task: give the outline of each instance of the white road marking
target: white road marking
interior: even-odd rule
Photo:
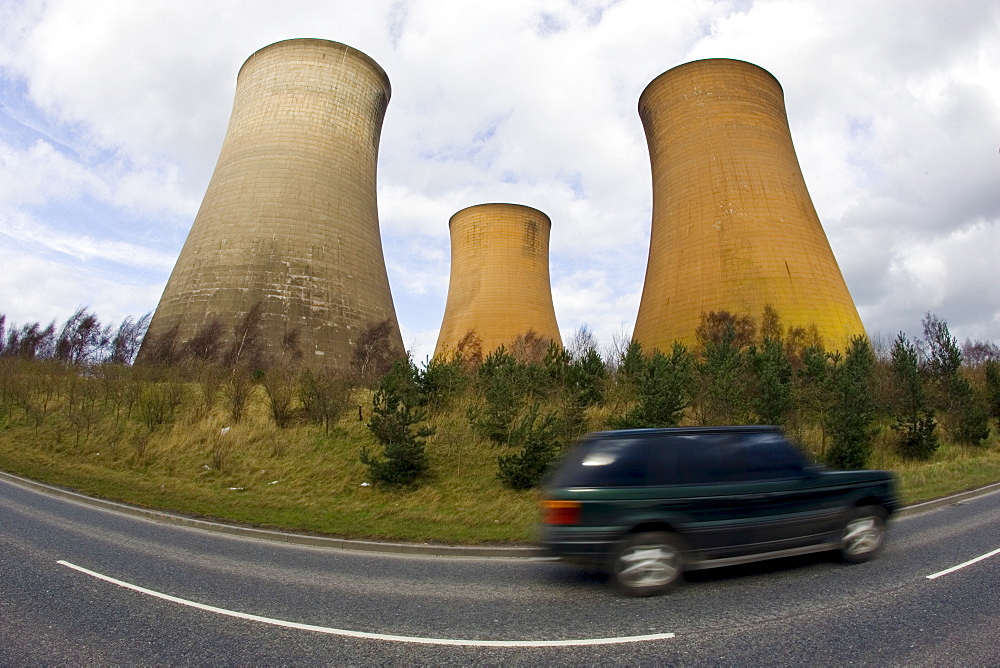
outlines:
[[[232,617],[284,627],[355,638],[399,642],[440,645],[495,647],[555,647],[621,644],[670,639],[675,637],[675,633],[665,633],[607,638],[564,640],[487,640],[428,638],[375,633],[346,630],[287,621],[229,610],[184,599],[134,585],[87,569],[60,559],[57,563],[98,579],[157,598],[202,610]]]
[[[927,579],[934,579],[953,572],[993,556],[1000,554],[1000,549],[998,549],[960,564],[936,573],[926,576]]]

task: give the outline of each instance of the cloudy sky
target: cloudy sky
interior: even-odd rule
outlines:
[[[869,333],[919,335],[921,317],[927,310],[945,319],[958,337],[1000,341],[1000,5],[993,0],[836,0],[504,0],[327,0],[323,2],[232,0],[1,0],[0,5],[0,312],[16,323],[65,319],[77,306],[88,306],[107,323],[154,309],[207,187],[228,122],[239,66],[253,51],[281,39],[312,36],[342,42],[366,52],[384,68],[393,84],[379,158],[379,210],[387,266],[405,342],[419,362],[432,351],[444,309],[449,271],[448,218],[466,205],[500,201],[532,205],[552,218],[551,275],[556,315],[565,337],[586,324],[603,343],[631,330],[637,311],[648,247],[651,195],[648,154],[636,107],[641,90],[659,73],[690,60],[720,56],[746,60],[768,69],[783,85],[793,139],[816,208]]]

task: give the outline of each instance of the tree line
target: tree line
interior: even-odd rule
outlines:
[[[426,448],[442,416],[459,414],[484,445],[484,456],[495,458],[498,479],[511,488],[525,489],[538,485],[550,463],[572,442],[587,431],[683,425],[780,424],[796,440],[810,444],[823,462],[838,468],[863,468],[870,462],[876,437],[890,440],[904,458],[931,458],[943,440],[975,448],[988,440],[992,421],[1000,418],[1000,347],[989,341],[966,341],[961,347],[942,319],[927,313],[920,337],[854,337],[842,351],[826,351],[815,328],[784,328],[776,311],[767,307],[757,320],[749,314],[705,313],[692,348],[676,343],[667,351],[649,351],[623,337],[602,351],[592,333],[582,327],[564,348],[529,331],[506,347],[485,353],[472,331],[453,350],[420,364],[392,353],[390,321],[371,324],[358,338],[348,367],[340,370],[307,365],[292,331],[277,353],[264,354],[259,329],[259,309],[251,309],[229,337],[220,322],[209,322],[189,341],[180,343],[174,330],[154,341],[145,336],[149,315],[107,326],[83,307],[62,324],[10,326],[0,314],[0,426],[24,421],[37,429],[48,420],[60,423],[77,441],[88,438],[93,424],[111,414],[116,422],[135,422],[149,433],[173,421],[181,411],[210,412],[221,408],[238,424],[256,392],[263,395],[271,419],[280,428],[311,422],[327,431],[352,410],[363,390],[371,394],[367,425],[379,445],[358,452],[374,480],[393,485],[418,485],[430,466]],[[140,363],[135,363],[140,344],[145,348]]]

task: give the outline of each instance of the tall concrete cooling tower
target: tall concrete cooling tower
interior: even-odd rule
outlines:
[[[750,315],[759,322],[765,306],[772,305],[786,328],[816,326],[828,349],[842,349],[849,337],[865,331],[807,191],[790,135],[781,86],[768,71],[738,60],[712,59],[687,63],[661,74],[646,87],[639,100],[639,111],[647,137],[652,171],[653,195],[651,240],[646,277],[633,337],[646,351],[669,350],[674,339],[691,345],[703,314],[721,310]]]
[[[509,349],[514,340],[532,330],[540,339],[561,342],[552,300],[549,270],[549,241],[551,222],[545,214],[532,208],[514,204],[493,203],[473,206],[457,212],[450,218],[451,258],[450,282],[444,317],[436,347],[436,356],[458,349],[458,344],[471,332],[480,339],[482,353],[486,355],[503,345]]]
[[[366,327],[388,320],[392,329],[390,345],[403,351],[383,258],[376,202],[376,164],[381,128],[390,93],[389,77],[373,59],[349,46],[319,39],[293,39],[272,44],[251,55],[239,71],[233,110],[219,158],[200,209],[151,322],[150,333],[154,338],[177,327],[177,341],[186,343],[211,321],[222,322],[224,336],[230,337],[256,305],[265,352],[277,352],[287,334],[297,330],[304,359],[340,367],[350,361],[353,344]]]

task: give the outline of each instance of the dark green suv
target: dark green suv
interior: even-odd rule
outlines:
[[[549,477],[543,490],[543,543],[549,553],[562,559],[605,567],[624,591],[634,595],[652,595],[668,589],[685,571],[837,549],[845,560],[858,563],[876,556],[884,543],[887,519],[897,508],[894,474],[884,471],[835,471],[813,464],[774,427],[712,427],[626,430],[591,434],[576,445]]]

